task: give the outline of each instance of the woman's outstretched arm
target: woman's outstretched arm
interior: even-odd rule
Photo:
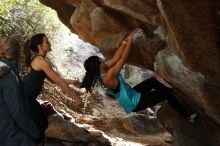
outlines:
[[[64,80],[67,85],[71,85],[71,84],[77,87],[79,87],[81,83],[80,82],[79,80],[65,79]]]
[[[65,81],[65,79],[63,79],[59,76],[57,72],[54,71],[51,65],[48,61],[43,58],[39,58],[38,60],[38,64],[40,64],[40,69],[44,71],[49,79],[54,83],[58,85],[62,90],[62,92],[66,94],[75,100],[75,105],[77,106],[81,106],[82,100],[78,95],[76,92],[73,92]]]
[[[111,60],[109,60],[107,64],[107,68],[111,68],[113,65],[114,67],[114,65],[120,58],[124,50],[127,43],[128,42],[124,41],[122,43],[115,53]]]
[[[127,40],[127,43],[123,52],[120,58],[109,70],[106,76],[107,77],[117,77],[126,61],[130,53],[133,39],[133,37],[135,33],[136,32],[132,32],[129,36]]]

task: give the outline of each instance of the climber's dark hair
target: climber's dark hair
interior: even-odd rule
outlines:
[[[30,66],[31,62],[31,53],[29,45],[30,43],[30,39],[27,39],[24,44],[23,49],[24,59],[24,63],[26,67]]]
[[[81,85],[80,88],[86,88],[87,93],[88,92],[91,92],[92,89],[95,85],[97,81],[99,74],[100,68],[99,66],[101,62],[100,61],[98,56],[90,56],[84,63],[84,67],[86,71],[86,73],[83,80]]]
[[[38,52],[38,45],[43,43],[43,39],[46,35],[43,33],[38,33],[34,35],[29,39],[27,39],[24,45],[23,50],[25,57],[25,66],[30,66],[31,62],[31,51],[32,51],[36,53]]]
[[[43,43],[43,39],[46,35],[43,33],[39,33],[34,35],[33,35],[30,40],[29,45],[29,46],[31,50],[31,51],[36,52],[38,52],[38,45],[42,44]]]

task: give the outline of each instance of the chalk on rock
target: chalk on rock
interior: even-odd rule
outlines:
[[[144,37],[144,33],[142,29],[138,29],[138,30],[135,34],[133,38],[133,45],[138,46],[138,44],[141,42],[139,41],[143,41],[142,40],[145,36]]]

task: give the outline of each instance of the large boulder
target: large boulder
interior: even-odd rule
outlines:
[[[69,143],[69,145],[88,145],[104,146],[102,145],[111,146],[110,141],[103,136],[101,132],[90,132],[87,130],[83,128],[79,127],[72,122],[74,121],[67,120],[63,118],[60,114],[56,114],[52,116],[50,116],[49,121],[49,125],[45,132],[47,139],[54,139],[57,141],[61,141]]]
[[[159,110],[157,114],[159,122],[161,123],[164,128],[166,128],[173,138],[172,144],[175,146],[219,146],[220,139],[219,134],[220,129],[219,128],[213,121],[207,119],[207,117],[198,117],[196,123],[190,123],[181,115],[171,108],[168,104],[169,103],[163,103],[163,107]]]
[[[138,28],[142,30],[138,38],[135,42],[132,49],[131,54],[128,59],[128,63],[144,68],[147,68],[156,72],[164,79],[173,86],[174,89],[182,96],[184,101],[200,113],[201,119],[206,123],[203,131],[212,131],[201,134],[201,138],[210,137],[213,135],[212,140],[216,145],[220,145],[219,139],[220,131],[218,127],[220,126],[220,76],[220,23],[220,4],[218,0],[196,0],[192,1],[188,0],[151,0],[145,1],[129,0],[125,1],[121,0],[68,0],[64,1],[60,0],[39,0],[44,4],[56,10],[61,21],[74,33],[78,34],[80,38],[98,47],[105,57],[111,58],[119,45],[130,32]],[[181,145],[182,140],[179,137],[187,134],[187,132],[182,132],[178,129],[183,127],[169,126],[175,139],[180,141],[174,145]],[[181,117],[175,116],[170,119],[165,118],[167,121],[179,119]]]

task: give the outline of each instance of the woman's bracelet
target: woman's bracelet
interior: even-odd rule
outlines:
[[[123,41],[123,44],[127,44],[127,42],[125,41]]]

